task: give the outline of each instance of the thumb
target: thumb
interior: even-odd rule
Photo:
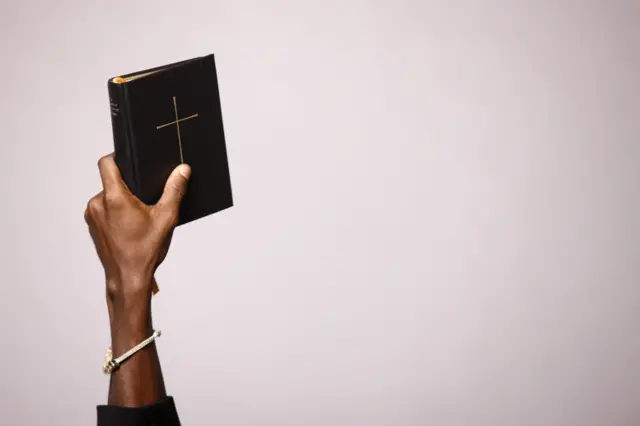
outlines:
[[[167,210],[173,212],[177,212],[180,204],[187,190],[187,184],[191,174],[191,168],[186,164],[181,164],[173,170],[165,185],[164,191],[157,205],[162,210]]]

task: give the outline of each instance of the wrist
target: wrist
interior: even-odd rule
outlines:
[[[147,319],[139,318],[122,318],[111,321],[111,346],[116,357],[148,338],[153,332],[153,328],[150,314]]]
[[[150,279],[129,279],[125,281],[117,280],[107,280],[107,304],[108,308],[112,340],[114,344],[118,341],[144,340],[152,333],[151,312]]]

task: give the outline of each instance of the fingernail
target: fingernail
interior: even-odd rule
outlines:
[[[189,179],[190,177],[191,172],[191,168],[186,164],[181,164],[179,167],[179,172],[185,179]]]

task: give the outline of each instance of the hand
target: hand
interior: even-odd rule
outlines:
[[[167,254],[173,231],[178,221],[179,207],[185,193],[191,169],[183,164],[176,168],[168,178],[162,197],[155,206],[145,205],[130,192],[123,181],[112,154],[99,159],[99,168],[104,190],[90,200],[85,211],[85,218],[99,257],[105,270],[107,301],[110,319],[113,354],[117,357],[151,335],[151,292],[154,273]],[[155,344],[151,344],[134,355],[119,369],[111,375],[108,400],[110,405],[141,406],[157,402],[166,396],[160,364]]]
[[[85,213],[85,218],[99,257],[105,270],[107,298],[110,317],[113,322],[124,311],[133,311],[143,313],[150,304],[152,282],[155,271],[167,254],[173,231],[177,223],[180,203],[185,193],[190,173],[190,167],[184,164],[177,167],[172,173],[167,181],[163,195],[157,204],[153,206],[145,205],[129,191],[121,177],[112,153],[100,159],[99,164],[100,173],[104,189],[89,201]]]

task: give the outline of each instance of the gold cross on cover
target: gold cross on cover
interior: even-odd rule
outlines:
[[[176,97],[174,95],[173,102],[175,115],[175,119],[174,121],[157,126],[157,130],[172,125],[176,125],[179,146],[181,163],[184,163],[183,153],[182,146],[180,128],[180,122],[188,120],[194,118],[198,117],[197,113],[187,117],[179,118],[178,112],[177,105]]]

